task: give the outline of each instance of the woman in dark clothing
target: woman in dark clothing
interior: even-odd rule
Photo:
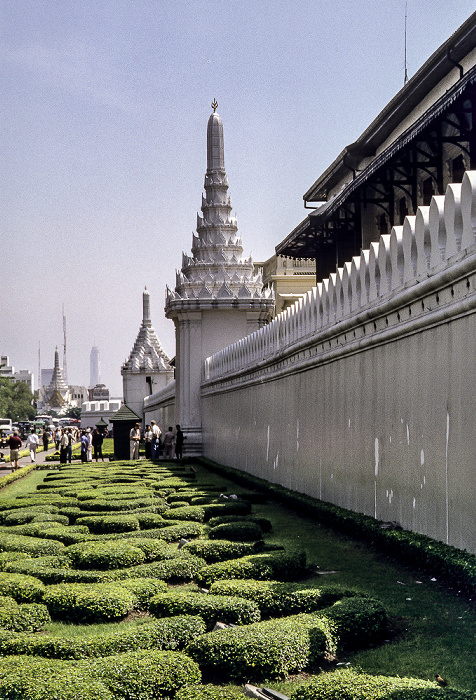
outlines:
[[[99,457],[104,461],[102,451],[103,437],[99,430],[95,429],[92,435],[92,444],[94,451],[93,459],[94,457],[97,463]]]

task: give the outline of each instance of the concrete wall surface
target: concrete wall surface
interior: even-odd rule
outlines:
[[[430,207],[421,207],[416,217],[408,217],[405,223],[317,287],[303,300],[259,331],[206,360],[202,388],[202,418],[205,456],[306,494],[385,520],[396,520],[404,527],[476,553],[476,514],[473,503],[476,484],[476,359],[474,349],[476,330],[476,172],[466,173],[462,185],[450,185],[445,197],[435,197]]]

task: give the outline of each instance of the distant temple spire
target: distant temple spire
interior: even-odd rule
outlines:
[[[151,323],[150,306],[150,295],[146,287],[143,293],[143,314],[142,323],[137,337],[128,360],[123,365],[121,373],[147,371],[154,371],[171,370],[169,358],[164,351]]]

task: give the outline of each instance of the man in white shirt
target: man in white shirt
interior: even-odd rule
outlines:
[[[39,437],[35,432],[33,428],[28,436],[26,443],[26,448],[29,449],[31,462],[34,463],[36,462],[36,454],[37,448],[39,444]]]

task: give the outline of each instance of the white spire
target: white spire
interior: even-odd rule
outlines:
[[[255,275],[252,258],[242,259],[243,249],[241,239],[237,235],[237,220],[232,214],[232,205],[227,193],[228,183],[224,162],[224,143],[222,119],[216,111],[218,105],[215,99],[212,104],[213,112],[208,119],[207,130],[207,167],[204,184],[205,194],[202,198],[201,214],[197,215],[197,234],[192,237],[192,258],[184,253],[181,272],[177,274],[175,292],[167,291],[166,312],[170,304],[177,305],[181,300],[189,302],[198,299],[208,304],[210,300],[219,300],[223,304],[245,299],[243,292],[244,284],[249,293],[249,299],[261,299],[272,306],[273,295],[269,289],[263,290],[260,276]]]
[[[146,371],[151,372],[156,371],[171,370],[170,361],[163,349],[151,323],[150,308],[150,296],[146,287],[143,293],[143,317],[140,329],[132,350],[128,359],[122,367],[121,373]]]

